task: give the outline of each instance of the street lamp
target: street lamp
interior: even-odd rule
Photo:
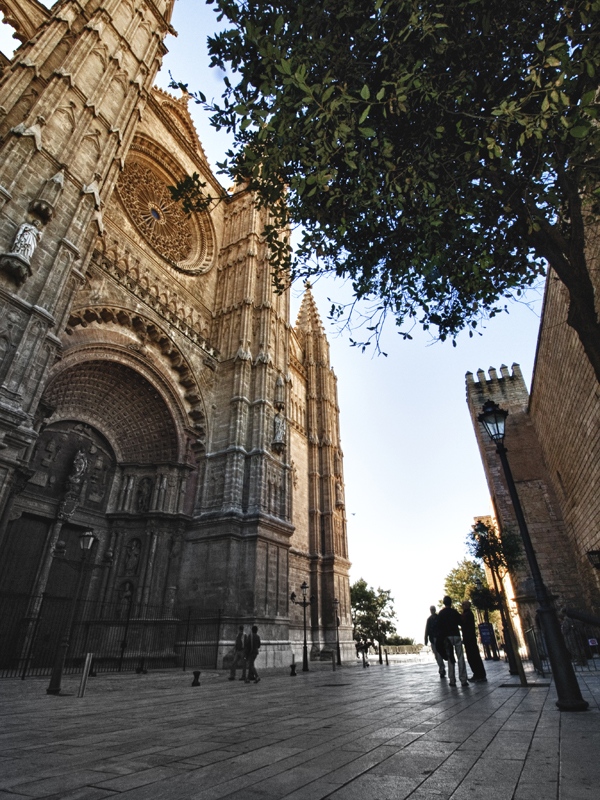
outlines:
[[[478,419],[494,443],[502,465],[535,588],[536,596],[539,606],[537,612],[546,643],[550,662],[558,697],[556,705],[563,711],[582,711],[588,708],[588,703],[583,699],[572,664],[570,656],[563,639],[559,622],[548,591],[544,583],[522,509],[508,461],[504,444],[505,423],[508,412],[490,400],[486,402]]]
[[[333,601],[334,609],[336,624],[336,638],[337,660],[337,665],[341,667],[341,658],[339,636],[339,629],[340,621],[338,613],[339,607],[339,601],[336,597]]]
[[[75,617],[78,599],[81,592],[88,559],[94,543],[97,539],[92,531],[86,531],[79,536],[79,543],[81,551],[81,558],[78,562],[63,560],[66,564],[78,570],[78,577],[75,592],[72,598],[67,623],[64,629],[62,638],[57,649],[47,693],[55,695],[60,694],[65,660],[70,644],[72,629]],[[58,541],[54,549],[52,556],[63,559],[66,552],[65,541]],[[104,558],[104,563],[100,565],[91,565],[91,570],[96,566],[110,566],[112,562],[112,551],[107,551]]]
[[[293,603],[299,605],[303,608],[304,630],[303,659],[303,664],[302,671],[305,672],[309,671],[308,662],[307,636],[306,615],[306,610],[311,604],[314,598],[312,595],[307,599],[308,585],[304,581],[301,587],[303,598],[301,601],[296,600],[296,595],[293,591],[290,598]]]

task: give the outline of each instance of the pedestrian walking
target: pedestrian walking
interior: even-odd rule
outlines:
[[[424,642],[425,646],[429,642],[439,668],[439,674],[440,678],[446,678],[446,671],[443,657],[438,650],[436,646],[436,640],[441,634],[441,629],[436,608],[433,604],[430,608],[430,615],[427,620],[425,629]]]
[[[247,666],[247,677],[245,682],[248,683],[252,680],[257,684],[260,680],[255,667],[255,661],[258,655],[261,644],[261,640],[258,634],[258,628],[256,625],[252,627],[252,633],[246,637],[245,650]]]
[[[480,653],[477,641],[477,633],[474,616],[471,610],[471,605],[470,601],[466,600],[462,602],[462,638],[467,660],[474,675],[469,680],[476,682],[486,682],[487,680],[485,668]]]
[[[463,651],[463,647],[459,629],[462,624],[462,618],[458,611],[452,607],[452,600],[448,595],[443,598],[444,608],[439,612],[438,617],[441,628],[441,633],[440,637],[446,650],[448,658],[448,674],[450,686],[456,686],[455,669],[455,663],[454,654],[458,663],[459,680],[464,688],[469,687],[466,668]]]
[[[229,678],[230,681],[235,680],[237,667],[241,667],[242,671],[241,681],[246,681],[246,667],[245,644],[244,626],[240,624],[235,642],[233,660],[231,666]]]

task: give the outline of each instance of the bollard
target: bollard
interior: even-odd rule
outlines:
[[[291,670],[290,675],[292,677],[296,677],[297,675],[296,671],[295,656],[293,652],[292,655],[292,663],[290,667]]]
[[[336,671],[336,656],[335,651],[332,651],[332,670],[335,671]]]
[[[93,653],[87,653],[84,665],[82,676],[78,693],[78,699],[84,696],[87,684],[88,677],[89,675],[93,657]]]
[[[193,680],[191,685],[194,686],[199,686],[201,685],[199,679],[199,677],[201,673],[201,671],[197,670],[199,671],[193,671]]]
[[[388,653],[387,649],[384,650],[385,656],[385,661],[386,665],[389,665],[388,657]]]

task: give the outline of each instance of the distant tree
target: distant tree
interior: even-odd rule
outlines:
[[[380,630],[384,637],[397,632],[393,622],[395,614],[390,590],[374,589],[368,586],[365,580],[361,578],[351,585],[350,590],[353,624],[353,633],[355,640],[367,638],[378,640]],[[381,623],[378,629],[378,619]]]
[[[476,561],[464,558],[455,568],[451,570],[446,577],[444,585],[444,592],[451,597],[455,606],[459,606],[465,600],[470,598],[471,594],[476,587],[477,578],[481,581],[483,585],[487,586],[486,576],[481,564]]]
[[[394,634],[386,638],[385,643],[393,646],[408,645],[415,645],[415,640],[411,637],[404,637]]]
[[[497,577],[502,580],[508,572],[515,571],[522,559],[522,545],[519,537],[507,529],[501,534],[496,526],[479,521],[473,527],[467,538],[467,544],[472,555],[475,559],[482,560],[489,568],[495,572]]]

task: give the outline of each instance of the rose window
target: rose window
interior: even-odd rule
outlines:
[[[172,200],[167,184],[156,175],[152,170],[137,162],[128,162],[120,177],[117,186],[119,194],[132,221],[139,232],[156,251],[173,265],[190,272],[197,272],[206,267],[207,247],[204,232],[195,221],[187,217],[180,204]]]

